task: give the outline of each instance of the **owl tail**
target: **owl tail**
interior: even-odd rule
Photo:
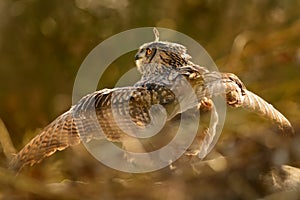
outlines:
[[[50,124],[42,130],[42,132],[31,140],[22,150],[13,157],[9,164],[9,168],[15,171],[19,171],[25,166],[29,165],[31,166],[42,161],[46,157],[50,156],[58,150],[60,151],[63,150],[69,146],[75,145],[80,143],[80,139],[76,125],[72,116],[72,113],[68,111],[60,116]]]

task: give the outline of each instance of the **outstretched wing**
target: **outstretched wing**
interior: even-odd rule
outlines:
[[[87,141],[91,138],[101,138],[101,134],[111,141],[121,141],[123,133],[127,133],[139,127],[141,132],[146,126],[152,125],[156,122],[157,112],[154,112],[153,106],[158,104],[162,106],[166,109],[166,114],[171,113],[176,106],[177,102],[174,93],[169,89],[163,86],[155,84],[145,84],[144,86],[138,87],[129,87],[110,89],[105,89],[86,96],[76,105],[72,108],[73,117],[75,118],[75,123],[87,128],[86,124],[88,123],[90,128],[89,130],[84,129],[80,130],[81,139]]]
[[[284,132],[290,133],[294,132],[290,122],[286,119],[284,115],[282,114],[270,104],[263,99],[257,95],[246,89],[244,85],[237,76],[231,73],[209,72],[199,73],[197,69],[194,69],[190,67],[182,68],[185,70],[183,74],[188,77],[190,81],[194,86],[197,96],[200,100],[204,98],[208,98],[210,99],[215,96],[222,95],[226,95],[226,100],[228,105],[235,107],[241,107],[254,112],[261,115],[277,124]]]
[[[14,156],[9,165],[10,169],[17,171],[19,171],[23,166],[28,165],[32,165],[38,163],[46,157],[50,156],[58,150],[63,150],[68,147],[74,145],[79,144],[80,140],[78,128],[75,124],[74,119],[70,111],[68,111],[60,116],[56,119],[50,124],[42,130],[42,132],[31,140],[18,154]]]
[[[286,117],[282,114],[270,104],[257,95],[251,92],[252,91],[245,90],[245,94],[243,100],[242,98],[241,106],[246,109],[253,111],[271,120],[278,125],[280,129],[287,133],[292,133],[294,132],[293,128],[291,124]]]
[[[257,95],[246,89],[244,85],[234,74],[228,73],[223,73],[222,76],[222,82],[224,83],[225,87],[227,102],[230,105],[236,107],[241,107],[254,112],[272,121],[278,125],[280,129],[281,129],[285,132],[289,133],[293,133],[294,131],[291,124],[286,117],[282,114],[270,104],[263,99]]]
[[[175,103],[175,97],[171,90],[159,85],[151,84],[147,84],[143,87],[133,87],[109,89],[105,89],[95,92],[84,97],[68,111],[63,114],[56,119],[49,125],[43,129],[41,133],[31,140],[10,162],[10,168],[17,171],[21,169],[23,166],[30,165],[41,162],[45,158],[50,156],[58,150],[60,151],[70,146],[79,144],[81,140],[87,141],[91,139],[100,139],[104,137],[111,141],[121,141],[122,134],[133,127],[143,128],[148,125],[155,122],[153,114],[156,114],[151,111],[151,107],[156,104],[159,104],[170,110],[172,106],[168,106]]]

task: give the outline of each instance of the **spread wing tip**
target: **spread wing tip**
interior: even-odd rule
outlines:
[[[66,112],[55,120],[43,130],[40,134],[35,137],[19,152],[12,158],[8,166],[9,169],[13,171],[19,171],[25,166],[31,166],[35,164],[40,162],[47,157],[51,156],[53,154],[57,151],[61,151],[70,146],[75,145],[80,143],[80,140],[77,128],[71,113],[70,112]]]
[[[279,111],[270,104],[263,99],[257,95],[247,90],[245,90],[246,94],[243,101],[243,107],[244,107],[261,115],[268,119],[272,120],[284,133],[293,134],[295,133],[294,129],[291,124],[289,120]]]

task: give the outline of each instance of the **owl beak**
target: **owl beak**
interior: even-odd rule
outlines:
[[[135,59],[136,61],[142,58],[140,56],[138,52],[135,56]]]

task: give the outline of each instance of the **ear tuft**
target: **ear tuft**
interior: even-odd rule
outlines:
[[[159,40],[159,33],[157,29],[157,28],[154,27],[153,30],[153,32],[155,36],[155,42],[158,42]]]

